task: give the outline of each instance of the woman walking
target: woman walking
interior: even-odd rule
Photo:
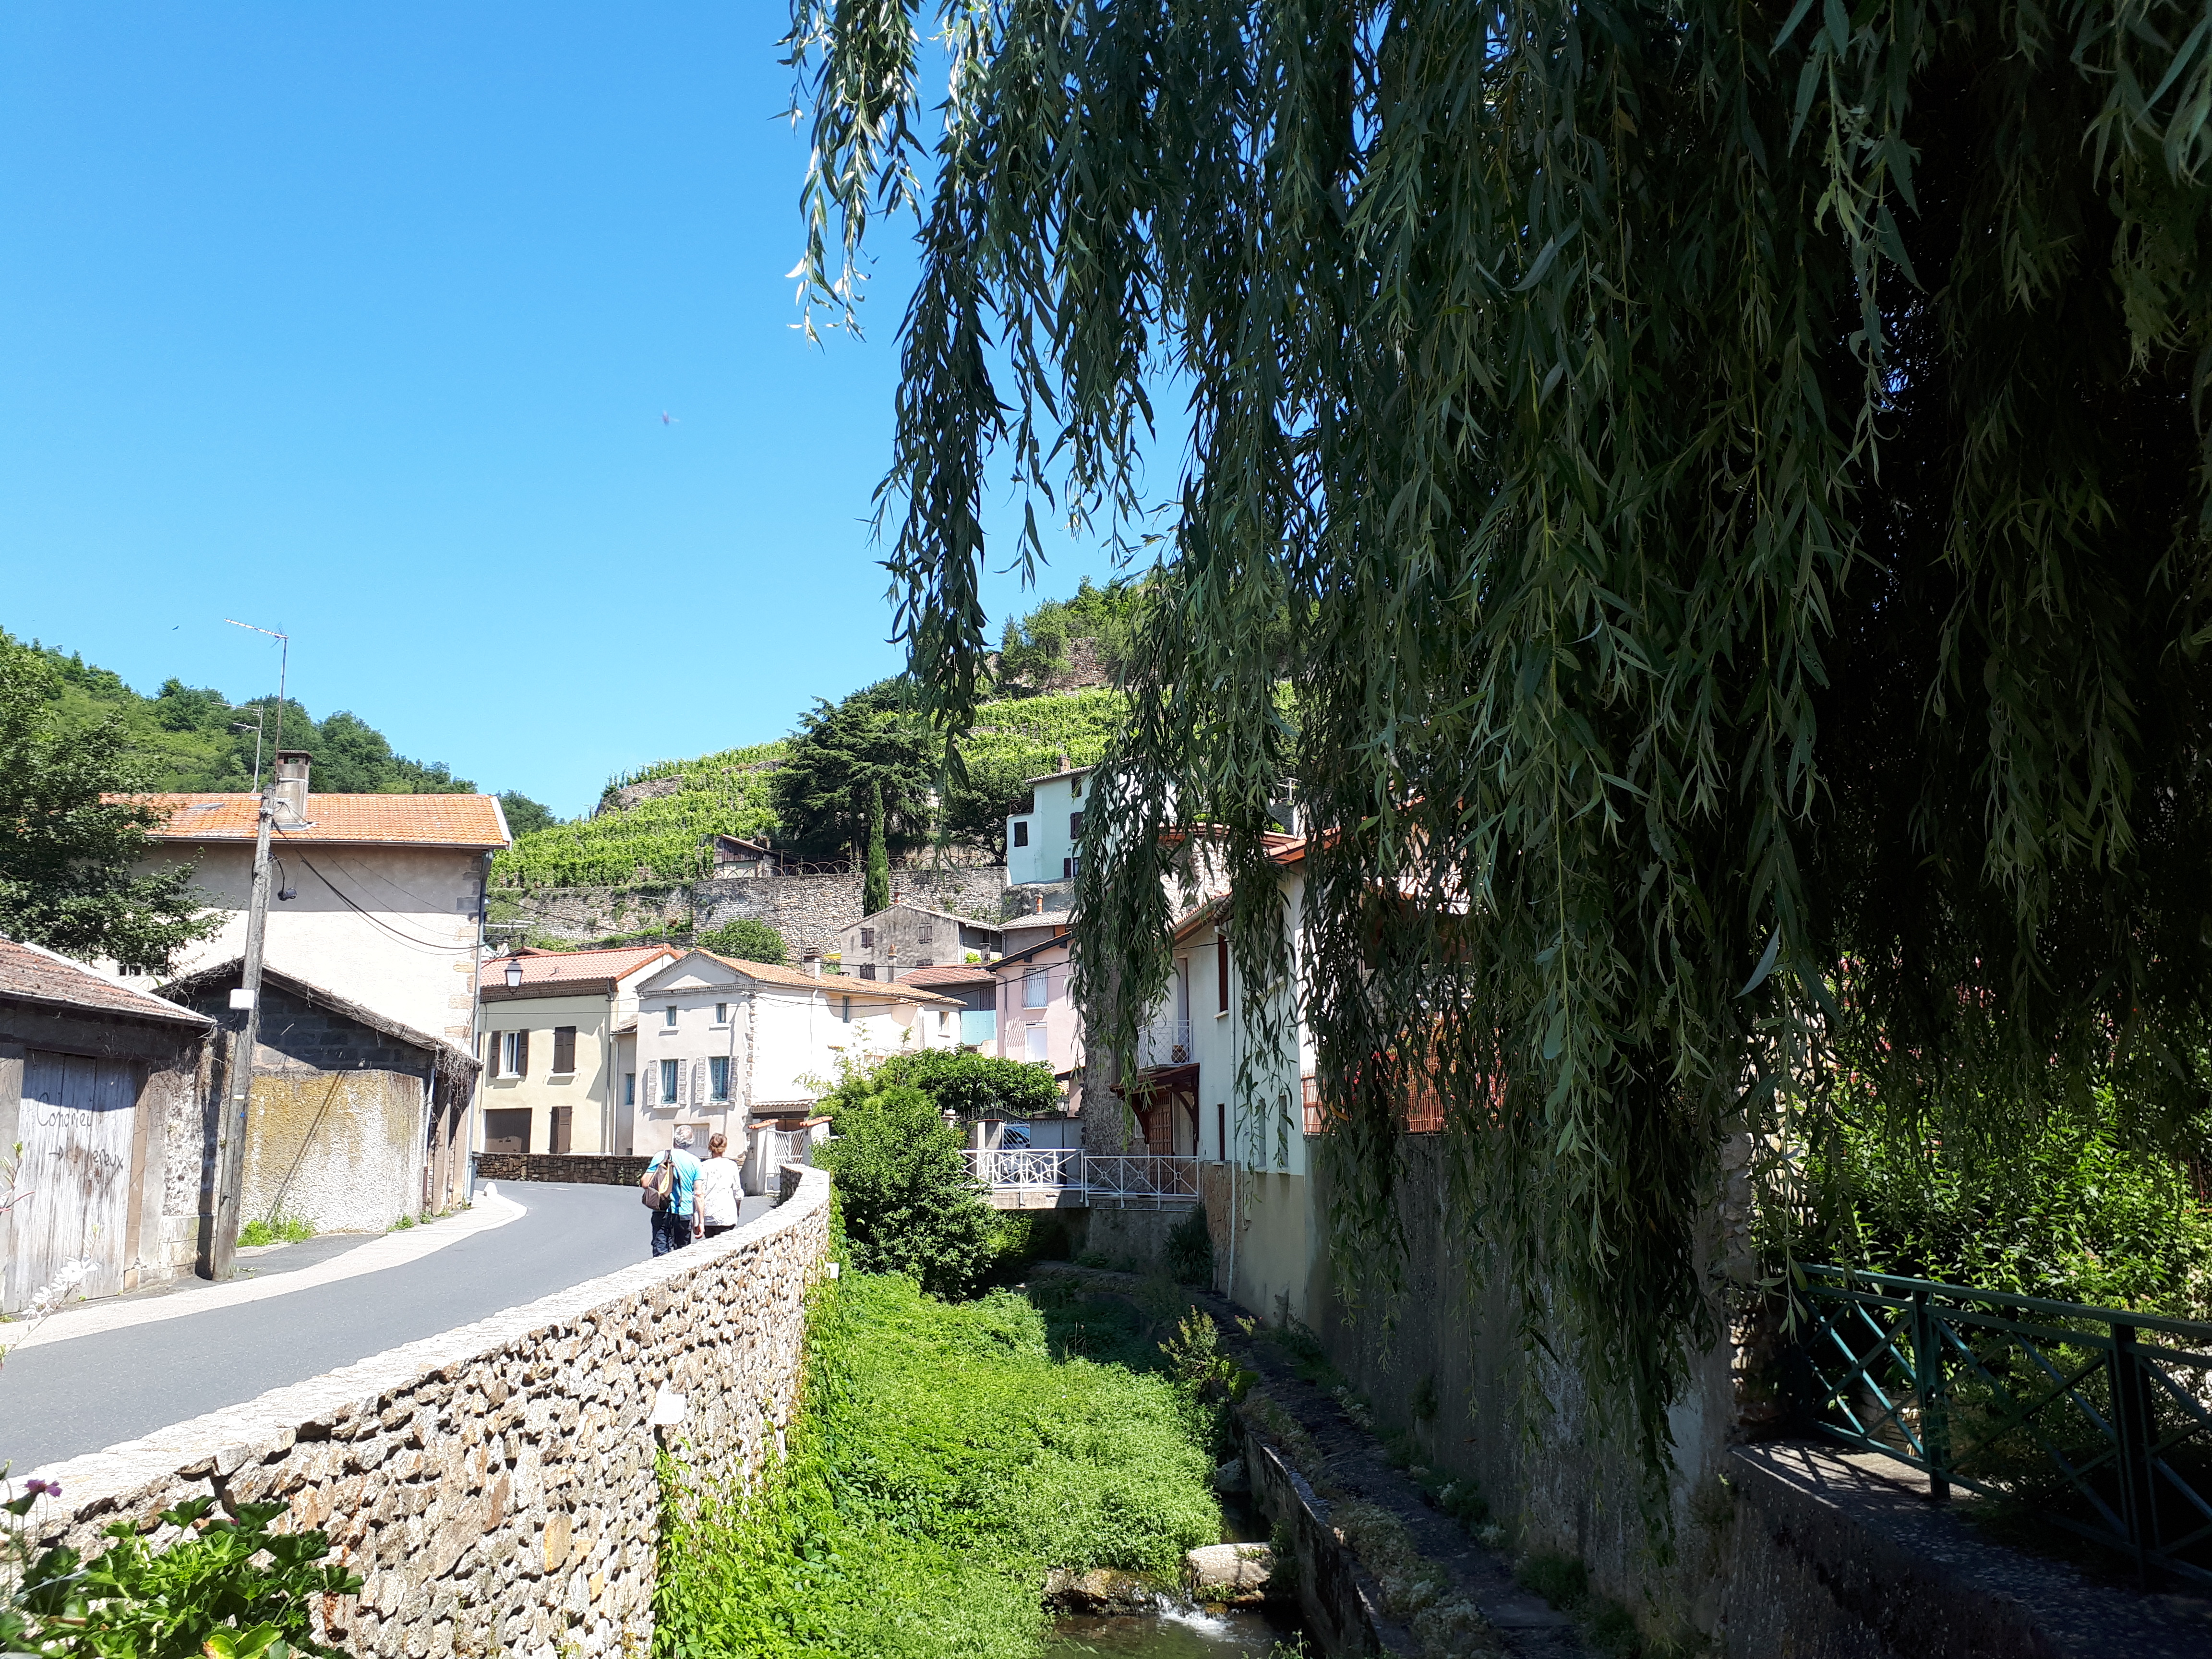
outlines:
[[[696,1187],[696,1200],[698,1219],[707,1240],[733,1229],[738,1223],[741,1205],[740,1163],[726,1157],[728,1142],[726,1133],[715,1133],[708,1140],[709,1158],[701,1166]]]

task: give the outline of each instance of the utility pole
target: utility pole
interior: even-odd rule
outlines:
[[[243,1163],[249,1098],[258,1046],[259,1000],[270,877],[270,840],[276,805],[276,769],[272,767],[268,780],[258,789],[256,838],[240,986],[231,995],[232,1009],[243,1016],[234,1036],[226,1076],[225,1097],[218,1120],[210,1213],[203,1217],[200,1272],[212,1281],[222,1282],[232,1269],[241,1220]],[[279,722],[289,663],[289,635],[234,623],[277,639],[285,656],[280,670]]]

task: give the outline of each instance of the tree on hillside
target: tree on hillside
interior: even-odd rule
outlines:
[[[1277,4],[951,9],[944,139],[924,158],[915,18],[903,0],[795,0],[793,41],[815,111],[807,261],[816,301],[842,307],[869,212],[915,200],[923,224],[887,493],[911,672],[945,732],[964,728],[987,672],[981,496],[998,460],[1079,522],[1135,523],[1152,394],[1167,385],[1192,413],[1186,471],[1169,495],[1166,567],[1131,653],[1127,742],[1086,806],[1078,967],[1093,1054],[1131,1051],[1146,1000],[1167,981],[1160,835],[1170,809],[1215,820],[1242,874],[1231,934],[1250,985],[1279,979],[1285,944],[1259,839],[1276,779],[1294,775],[1311,824],[1303,967],[1341,1195],[1332,1217],[1346,1265],[1395,1260],[1395,1144],[1413,1078],[1434,1082],[1468,1161],[1462,1223],[1510,1263],[1530,1324],[1557,1310],[1599,1396],[1630,1399],[1654,1468],[1691,1337],[1717,1316],[1696,1263],[1724,1139],[1818,1139],[1838,1055],[1878,1063],[1891,1123],[1991,1137],[2114,1066],[2152,1101],[2194,1110],[2212,981],[2212,33],[2183,0],[2027,8],[1978,0],[1860,8],[1534,0],[1434,8]],[[1293,615],[1286,662],[1252,643]]]
[[[52,713],[52,672],[36,653],[0,638],[0,934],[81,958],[109,957],[135,969],[161,971],[178,947],[213,933],[222,918],[200,905],[188,866],[147,875],[132,873],[159,815],[140,805],[103,801],[102,795],[143,789],[145,768],[125,747],[119,718],[75,731],[63,729]]]
[[[1120,577],[1100,588],[1087,575],[1080,579],[1076,593],[1066,601],[1043,601],[1020,619],[1009,618],[1003,629],[994,682],[1002,693],[1042,687],[1070,669],[1070,647],[1075,641],[1091,641],[1109,672],[1117,674],[1127,659],[1146,591],[1145,580]]]
[[[511,835],[519,837],[551,826],[559,821],[550,809],[517,791],[501,791],[498,796]]]
[[[908,708],[901,681],[888,680],[861,689],[835,705],[821,700],[802,720],[782,765],[772,776],[781,836],[799,851],[817,856],[848,855],[857,867],[866,862],[872,801],[880,790],[887,847],[894,851],[919,843],[928,836],[933,766],[927,726]]]

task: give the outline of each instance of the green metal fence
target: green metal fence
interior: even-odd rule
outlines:
[[[1882,1452],[1927,1473],[1932,1497],[1947,1498],[1954,1486],[2015,1500],[2058,1525],[2130,1556],[2146,1577],[2155,1569],[2212,1585],[2212,1326],[1849,1269],[1802,1267],[1796,1353],[1804,1401],[1820,1435],[1850,1446]]]

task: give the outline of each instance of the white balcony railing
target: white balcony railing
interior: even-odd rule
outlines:
[[[1006,1149],[964,1152],[979,1183],[993,1191],[1011,1194],[1064,1195],[1065,1201],[1092,1207],[1153,1207],[1199,1201],[1197,1158],[1188,1156],[1096,1155],[1073,1149]]]

